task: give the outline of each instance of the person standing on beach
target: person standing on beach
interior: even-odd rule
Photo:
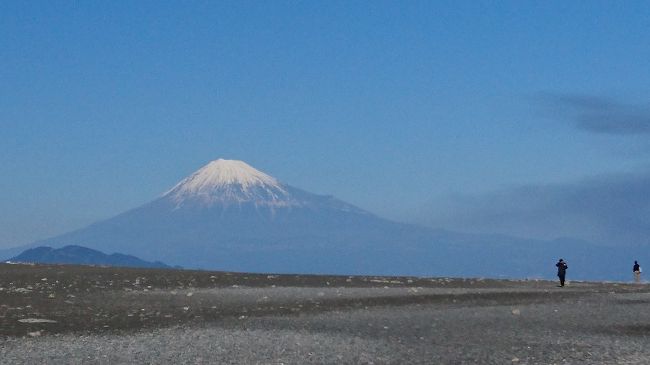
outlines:
[[[568,265],[564,261],[563,259],[559,259],[558,263],[556,263],[556,266],[558,270],[557,273],[558,276],[560,281],[560,286],[564,288],[565,284],[566,270],[568,269]]]
[[[634,280],[636,283],[640,283],[641,272],[641,268],[637,261],[634,261],[633,271],[634,275]]]

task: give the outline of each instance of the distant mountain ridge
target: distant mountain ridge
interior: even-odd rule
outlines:
[[[80,246],[70,245],[57,249],[50,247],[38,247],[29,249],[14,257],[8,260],[12,262],[60,264],[97,265],[102,265],[124,267],[155,268],[169,268],[171,267],[159,261],[153,262],[148,262],[140,259],[134,256],[117,253],[108,255],[99,251]]]

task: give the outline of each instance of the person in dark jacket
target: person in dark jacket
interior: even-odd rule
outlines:
[[[568,269],[568,265],[564,261],[563,259],[559,259],[558,263],[556,263],[556,266],[558,270],[557,272],[557,276],[559,277],[561,287],[564,287],[565,283],[566,271]]]
[[[639,283],[640,281],[641,272],[641,268],[637,261],[634,261],[633,271],[634,275],[634,279],[636,283]]]

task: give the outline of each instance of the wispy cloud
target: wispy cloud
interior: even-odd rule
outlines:
[[[537,99],[541,104],[555,115],[572,122],[576,128],[593,133],[617,135],[629,135],[650,134],[650,106],[632,105],[620,103],[612,99],[576,94],[563,94],[543,93],[538,95]]]
[[[551,239],[562,237],[571,237],[583,239],[602,244],[619,245],[650,244],[650,180],[650,173],[643,174],[622,174],[595,177],[571,184],[521,186],[487,194],[470,196],[457,196],[444,203],[431,204],[421,213],[420,222],[433,226],[476,233],[501,233],[530,238]]]

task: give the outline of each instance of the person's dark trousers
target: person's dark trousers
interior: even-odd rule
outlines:
[[[558,275],[558,276],[560,280],[560,284],[562,287],[565,286],[565,275]]]

